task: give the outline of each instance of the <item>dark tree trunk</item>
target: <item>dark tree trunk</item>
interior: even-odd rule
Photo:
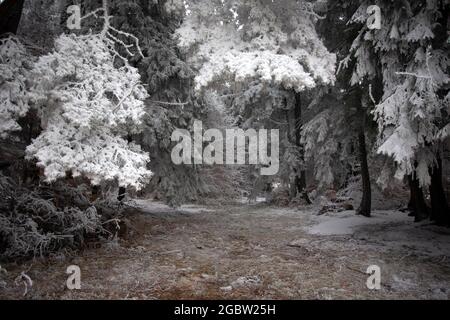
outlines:
[[[295,102],[294,115],[295,123],[294,127],[295,137],[295,142],[296,146],[300,149],[300,154],[302,165],[303,165],[305,161],[304,156],[304,149],[301,143],[302,113],[302,109],[301,97],[300,93],[295,93]],[[306,172],[304,168],[297,168],[296,171],[295,181],[294,183],[296,188],[296,192],[304,199],[307,204],[311,204],[312,203],[308,196],[307,192],[306,179]]]
[[[439,225],[450,225],[450,214],[448,205],[443,185],[442,178],[442,161],[440,156],[438,154],[435,166],[430,170],[431,180],[431,184],[429,189],[430,193],[431,207],[431,219]]]
[[[118,197],[118,201],[122,202],[125,198],[126,194],[126,188],[124,187],[119,187]]]
[[[415,222],[419,222],[426,219],[429,215],[429,211],[425,201],[423,191],[420,185],[419,180],[411,175],[409,175],[408,180],[410,188],[410,204],[409,204],[412,215],[415,217]]]
[[[101,187],[97,185],[93,185],[91,191],[91,199],[90,199],[92,202],[97,200],[101,195]]]
[[[6,0],[0,4],[0,36],[7,33],[11,33],[16,34],[20,21],[23,9],[24,0]]]
[[[364,103],[363,99],[360,91],[358,89],[358,94],[356,94],[355,102],[359,120],[358,131],[357,133],[358,137],[358,153],[360,164],[361,175],[362,185],[362,197],[360,205],[357,211],[357,215],[362,215],[366,217],[371,217],[371,186],[367,155],[366,139],[365,134],[366,116],[365,111],[362,104]]]
[[[415,216],[414,207],[414,194],[411,187],[410,177],[408,177],[408,182],[410,189],[410,196],[409,201],[407,206],[407,210],[410,212],[409,215],[410,216]]]
[[[370,176],[368,166],[367,155],[366,142],[364,130],[363,126],[360,126],[358,137],[358,141],[359,155],[361,168],[362,188],[363,186],[362,193],[362,198],[361,203],[357,211],[357,215],[362,215],[367,217],[371,217],[371,187]]]
[[[125,199],[126,193],[126,187],[119,187],[118,195],[117,200],[121,202]],[[128,133],[127,138],[128,143],[131,143],[133,141],[133,137],[130,133],[129,135]]]

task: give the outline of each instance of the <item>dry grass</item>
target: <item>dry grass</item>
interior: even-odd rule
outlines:
[[[310,218],[314,208],[306,208],[302,210],[269,208],[260,206],[230,206],[214,211],[177,211],[158,209],[129,216],[128,238],[120,240],[118,244],[85,251],[75,257],[56,256],[51,259],[36,261],[32,264],[18,266],[12,265],[4,266],[10,273],[2,276],[8,287],[0,290],[0,298],[7,299],[22,298],[23,288],[14,286],[13,279],[25,269],[34,282],[33,290],[24,298],[31,299],[247,299],[407,299],[449,298],[450,286],[450,270],[443,257],[430,257],[403,249],[382,248],[364,240],[345,236],[313,236],[305,233],[303,227],[311,223]],[[66,277],[65,270],[69,264],[80,265],[82,272],[82,291],[70,291],[65,288]],[[382,270],[382,290],[372,292],[366,288],[366,268],[372,264],[379,264]]]

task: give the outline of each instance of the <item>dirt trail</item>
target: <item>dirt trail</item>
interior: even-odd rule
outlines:
[[[24,270],[35,281],[32,290],[27,294],[26,299],[189,299],[358,299],[434,298],[449,299],[450,289],[450,270],[447,256],[427,256],[406,247],[392,248],[370,238],[370,234],[330,236],[310,235],[305,230],[305,226],[311,225],[316,211],[313,207],[301,210],[272,208],[259,205],[229,205],[220,209],[210,207],[202,208],[190,206],[175,211],[162,206],[147,206],[144,213],[136,213],[130,217],[132,235],[116,244],[105,245],[100,248],[85,250],[75,257],[56,256],[45,261],[37,261],[20,266],[3,266],[10,272],[2,278],[7,284],[6,288],[0,289],[0,298],[22,298],[23,288],[14,286],[14,278]],[[382,272],[382,290],[372,291],[367,289],[365,270],[372,264],[380,265]],[[66,288],[66,267],[73,264],[81,268],[82,290],[71,291]]]

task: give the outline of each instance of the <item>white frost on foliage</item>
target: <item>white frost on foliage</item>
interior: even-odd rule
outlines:
[[[301,11],[301,7],[295,1],[283,0],[276,0],[272,4],[258,0],[254,0],[238,3],[231,1],[193,1],[189,2],[191,14],[185,17],[184,22],[177,31],[180,48],[191,55],[191,63],[199,70],[196,79],[196,89],[199,90],[224,77],[231,82],[240,82],[258,80],[266,83],[300,91],[316,86],[317,82],[330,83],[334,82],[335,55],[328,52],[317,36],[311,14]],[[292,13],[288,9],[282,13],[277,11],[286,5],[292,7]],[[279,17],[279,15],[288,12],[287,17]],[[239,17],[238,12],[247,12]]]
[[[140,189],[144,177],[149,175],[146,165],[149,159],[148,155],[142,152],[139,146],[128,142],[122,138],[113,135],[107,130],[94,130],[70,126],[61,118],[62,124],[52,124],[27,148],[27,152],[39,160],[38,165],[43,166],[45,175],[50,182],[65,176],[66,171],[71,171],[73,176],[87,176],[95,186],[104,181],[112,181],[117,180],[120,186],[133,186]]]
[[[351,55],[344,61],[345,65],[352,56],[357,60],[352,79],[352,84],[373,79],[375,72],[373,57],[377,54],[382,70],[384,92],[381,102],[376,106],[373,112],[379,128],[378,152],[392,158],[397,166],[396,178],[403,179],[405,175],[413,174],[419,179],[422,186],[427,187],[430,182],[429,168],[433,166],[436,160],[433,154],[440,144],[450,136],[448,117],[449,103],[448,95],[442,99],[441,93],[448,89],[450,82],[448,71],[450,64],[447,47],[434,48],[433,42],[435,37],[433,30],[438,24],[440,10],[437,1],[428,1],[425,7],[418,1],[404,0],[405,6],[398,6],[391,2],[380,3],[383,14],[383,28],[375,31],[364,28],[352,44]],[[367,6],[371,3],[364,1],[352,18],[352,22],[365,23],[367,16]],[[403,15],[405,9],[410,17]],[[405,62],[405,57],[410,57]]]
[[[438,125],[443,116],[442,112],[445,108],[446,100],[440,98],[438,92],[440,88],[450,83],[450,78],[441,72],[450,65],[448,59],[439,51],[434,51],[433,58],[426,61],[425,57],[420,58],[416,53],[416,59],[406,71],[412,75],[403,75],[391,80],[386,76],[385,85],[390,87],[385,94],[382,102],[375,107],[374,114],[379,126],[382,138],[378,152],[393,158],[397,165],[396,177],[402,179],[407,174],[415,173],[424,187],[430,184],[429,167],[433,165],[434,158],[428,155],[429,151],[428,146],[433,145],[448,138],[447,125],[440,129]],[[431,77],[429,78],[419,76],[427,74]],[[424,68],[423,64],[429,66]]]
[[[267,51],[255,52],[241,52],[233,50],[223,55],[221,59],[213,59],[204,66],[200,74],[195,78],[196,84],[196,89],[199,90],[215,80],[218,74],[228,73],[235,76],[231,81],[238,82],[243,82],[248,79],[257,78],[266,83],[284,87],[286,89],[294,89],[301,92],[307,88],[314,88],[315,82],[309,73],[305,72],[304,68],[294,59],[288,56],[276,54]]]
[[[47,179],[52,181],[65,176],[68,171],[75,176],[83,176],[88,178],[95,184],[105,181],[116,180],[120,186],[132,186],[140,189],[152,173],[145,168],[150,157],[139,146],[127,142],[123,137],[140,131],[147,93],[141,84],[138,70],[128,65],[118,68],[114,67],[114,58],[101,36],[86,36],[82,37],[61,35],[56,41],[54,52],[40,58],[36,64],[33,73],[37,80],[32,92],[32,97],[38,107],[42,122],[43,132],[27,149],[28,157],[38,159],[38,165],[44,168]]]
[[[30,58],[25,48],[16,38],[9,37],[0,40],[0,138],[6,138],[10,132],[17,131],[21,129],[17,121],[21,117],[25,116],[29,109],[27,101],[26,82],[29,72],[26,67],[26,63]]]
[[[334,181],[333,166],[336,162],[336,153],[338,149],[338,145],[337,141],[334,137],[336,134],[337,129],[341,124],[342,115],[336,110],[329,109],[322,112],[317,115],[302,127],[303,135],[302,133],[301,142],[304,147],[305,155],[305,159],[313,161],[314,167],[315,178],[319,183],[318,188],[321,188],[332,185]]]

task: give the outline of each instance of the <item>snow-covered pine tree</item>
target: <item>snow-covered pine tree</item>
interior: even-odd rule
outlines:
[[[118,41],[114,36],[109,17],[107,2],[103,1],[102,13],[103,27],[99,33],[84,35],[62,35],[55,40],[55,51],[38,59],[33,69],[35,82],[31,92],[34,108],[38,109],[42,124],[43,131],[27,149],[28,158],[36,158],[48,181],[52,181],[66,176],[69,171],[73,177],[82,176],[87,178],[95,185],[108,181],[115,181],[122,187],[131,186],[138,189],[144,186],[151,173],[146,167],[149,160],[148,154],[142,151],[138,145],[128,141],[127,136],[142,132],[142,119],[145,113],[144,101],[148,95],[141,82],[138,70],[128,64],[126,60],[116,49],[116,45],[124,45],[123,41]],[[115,58],[120,58],[122,66],[116,67]],[[125,46],[129,53],[129,45]],[[127,35],[133,39],[134,35]]]
[[[411,1],[369,1],[363,0],[350,21],[360,26],[360,32],[353,42],[349,58],[354,58],[356,62],[352,79],[352,85],[373,78],[376,68],[381,70],[383,82],[383,97],[375,108],[374,114],[379,126],[379,145],[378,152],[394,159],[397,170],[395,176],[400,179],[409,176],[416,188],[430,186],[432,181],[439,182],[443,177],[431,177],[439,174],[442,145],[449,137],[449,96],[448,91],[450,82],[449,71],[450,61],[449,57],[447,27],[449,6],[448,1],[433,0]],[[436,186],[431,191],[433,218],[440,223],[450,223],[450,215],[442,187]],[[382,16],[381,30],[370,30],[366,25],[368,7],[375,4],[381,8]],[[423,219],[427,214],[421,205],[416,204],[415,208],[417,221]]]
[[[30,93],[30,86],[37,83],[35,90],[39,87],[41,79],[34,79],[34,63],[37,59],[37,55],[44,52],[34,36],[27,35],[26,40],[21,33],[18,38],[8,35],[0,41],[0,195],[0,255],[2,260],[46,255],[64,247],[75,248],[85,243],[85,237],[106,239],[111,235],[114,228],[109,226],[121,212],[121,208],[116,207],[112,210],[110,201],[97,200],[94,205],[86,195],[87,191],[84,185],[73,186],[70,180],[65,179],[52,184],[41,184],[35,164],[24,160],[26,146],[41,133],[37,112],[38,104],[30,102],[31,96],[39,92]],[[46,74],[55,77],[54,94],[66,85],[75,87],[76,76],[63,77],[67,70],[59,69],[60,82],[57,75],[50,72],[57,71],[59,62],[55,59]],[[56,108],[65,104],[66,111],[70,109],[70,99],[63,101],[48,101],[47,105],[40,106],[40,115],[45,116],[47,124],[55,120]],[[23,19],[20,30],[32,30],[34,20]],[[84,139],[78,142],[65,141],[72,146],[80,146],[89,142],[80,133],[77,137]],[[60,130],[52,138],[60,134],[60,138],[67,138],[65,123],[61,122]],[[68,98],[76,91],[71,91],[64,96]],[[40,92],[39,97],[45,97],[47,92]],[[40,29],[41,25],[34,25],[34,29]],[[3,20],[5,11],[0,10]],[[47,97],[51,97],[53,93],[48,93]],[[50,150],[49,146],[45,145],[46,150]],[[84,156],[80,152],[77,157]],[[97,133],[92,129],[92,135]],[[49,137],[49,132],[43,132]],[[42,84],[41,90],[46,86]],[[104,125],[100,123],[95,126]]]
[[[298,92],[315,86],[318,82],[331,83],[334,79],[335,56],[330,54],[323,45],[317,35],[314,22],[317,16],[313,11],[311,2],[287,0],[271,1],[254,0],[241,3],[234,1],[186,1],[189,12],[182,25],[177,31],[180,36],[180,47],[186,51],[195,50],[190,60],[199,70],[195,80],[198,91],[217,80],[225,79],[239,83],[248,83],[249,80],[256,79],[266,84],[277,85],[287,90],[292,89]]]
[[[368,160],[369,146],[373,126],[369,114],[370,107],[374,105],[371,100],[377,93],[372,87],[377,87],[363,82],[349,85],[353,65],[348,65],[349,69],[339,68],[337,74],[337,80],[334,87],[326,90],[316,90],[316,95],[309,108],[313,114],[310,121],[304,126],[305,134],[302,138],[305,140],[307,160],[312,161],[315,165],[316,176],[322,184],[326,186],[334,182],[334,188],[342,188],[356,171],[360,174],[362,183],[362,199],[356,213],[366,216],[370,216],[371,210],[371,185]],[[347,56],[354,38],[358,33],[358,29],[353,26],[348,26],[347,22],[358,7],[357,2],[339,1],[328,2],[326,18],[319,22],[318,30],[329,50],[336,54],[340,62]]]

